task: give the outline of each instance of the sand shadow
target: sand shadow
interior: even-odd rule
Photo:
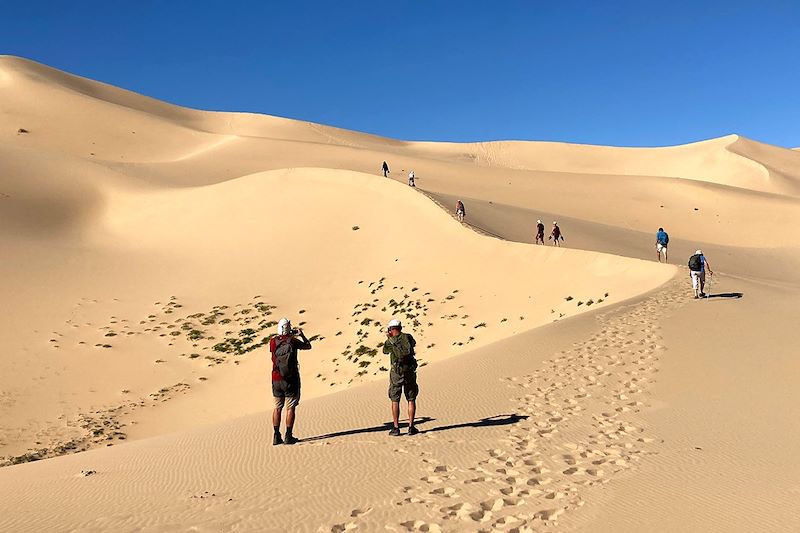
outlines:
[[[303,438],[300,442],[309,442],[329,439],[352,435],[376,433],[377,432],[388,432],[392,427],[392,422],[386,422],[380,425],[364,428],[345,430],[307,438]],[[420,417],[415,420],[415,426],[423,425],[433,421],[436,419],[429,417]],[[400,427],[403,428],[408,426],[408,422],[401,422]]]
[[[708,294],[706,298],[711,299],[717,298],[728,299],[739,299],[743,297],[743,293],[739,292],[729,292],[731,293],[726,293]]]
[[[509,414],[507,415],[496,415],[491,417],[483,418],[474,422],[466,422],[462,423],[436,427],[429,429],[420,431],[420,433],[425,433],[443,431],[465,428],[475,428],[501,426],[515,424],[527,419],[528,415]]]
[[[477,421],[461,423],[436,427],[429,429],[420,428],[420,434],[434,432],[465,428],[475,428],[501,426],[515,424],[528,418],[527,415],[510,414],[506,415],[498,415],[481,419]],[[310,442],[335,438],[353,435],[387,432],[392,428],[392,422],[386,422],[382,424],[365,428],[346,430],[301,439],[301,442]],[[430,417],[417,418],[414,425],[418,427],[435,421],[435,419]],[[400,426],[402,430],[408,426],[407,422],[401,422]]]

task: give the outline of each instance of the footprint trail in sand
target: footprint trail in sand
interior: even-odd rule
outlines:
[[[584,498],[592,487],[609,483],[617,473],[633,468],[643,457],[657,453],[656,440],[639,421],[637,414],[648,403],[648,391],[653,383],[664,348],[658,333],[660,318],[672,312],[686,301],[685,286],[675,279],[642,301],[597,315],[598,331],[588,339],[546,361],[541,368],[527,375],[503,378],[504,383],[513,390],[517,413],[523,418],[517,423],[504,426],[502,436],[477,464],[467,467],[451,466],[436,459],[434,449],[438,436],[434,433],[423,433],[409,444],[410,452],[420,455],[425,474],[401,489],[395,505],[406,518],[385,528],[397,531],[457,531],[461,530],[525,532],[553,528],[564,515],[584,505]],[[348,529],[358,529],[361,524],[349,516]],[[341,531],[341,523],[320,530]]]

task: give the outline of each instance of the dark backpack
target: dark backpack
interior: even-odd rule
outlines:
[[[292,345],[292,337],[279,338],[276,339],[275,354],[275,358],[276,366],[284,381],[294,381],[297,373],[295,368],[291,363],[291,359],[294,353],[294,348]]]
[[[690,257],[688,262],[688,266],[691,271],[700,272],[702,269],[701,255],[695,254]]]

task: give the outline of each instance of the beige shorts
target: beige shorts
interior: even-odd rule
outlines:
[[[287,395],[281,397],[273,396],[275,408],[280,409],[286,407],[291,409],[296,407],[299,403],[300,399],[300,395],[291,395],[293,396]]]
[[[667,251],[667,247],[668,246],[660,243],[657,243],[656,246],[657,252]]]

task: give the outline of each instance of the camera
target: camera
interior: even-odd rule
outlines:
[[[291,328],[290,330],[290,334],[293,335],[298,335],[299,333],[299,329],[295,328]]]

